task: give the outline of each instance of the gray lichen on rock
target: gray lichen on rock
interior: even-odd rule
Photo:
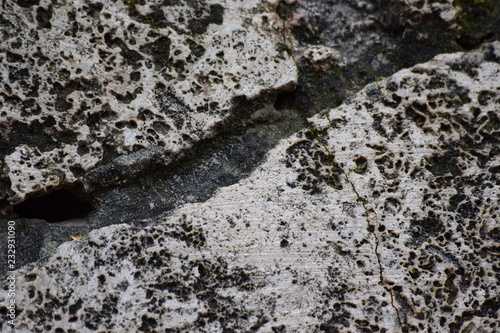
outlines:
[[[213,198],[204,203],[186,205],[170,214],[158,217],[154,226],[117,225],[93,231],[84,241],[63,244],[45,264],[22,268],[18,272],[18,329],[22,331],[50,330],[87,331],[101,330],[218,332],[255,330],[264,332],[359,331],[393,332],[406,331],[498,331],[499,302],[498,267],[499,125],[500,43],[495,42],[473,52],[441,55],[428,62],[400,71],[387,79],[371,84],[337,108],[313,117],[309,128],[280,142],[269,154],[267,161],[249,177],[232,186],[221,189]],[[0,299],[6,299],[6,291],[1,291]]]

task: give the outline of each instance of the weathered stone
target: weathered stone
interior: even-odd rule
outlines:
[[[247,176],[276,142],[305,126],[305,118],[315,113],[336,106],[367,83],[417,62],[427,60],[438,53],[467,49],[498,37],[498,4],[491,2],[443,1],[439,3],[412,1],[272,1],[240,4],[232,2],[158,2],[128,1],[110,4],[93,1],[54,5],[45,1],[3,2],[1,33],[9,43],[0,49],[1,66],[9,82],[0,89],[0,98],[17,118],[4,121],[5,128],[0,127],[0,215],[0,225],[11,219],[30,218],[61,222],[66,214],[59,214],[59,202],[49,199],[67,193],[91,205],[92,210],[71,217],[86,218],[81,226],[83,232],[111,224],[147,219],[186,203],[203,201],[211,197],[217,188],[230,185]],[[265,81],[242,70],[254,71],[253,65],[270,59],[280,64],[275,70],[266,71]],[[191,83],[194,90],[205,89],[209,94],[190,95],[188,105],[179,89]],[[208,71],[211,67],[209,74],[233,75],[229,81],[199,79]],[[21,262],[33,261],[23,256],[47,247],[37,240],[22,255]],[[211,43],[231,33],[226,27],[237,29],[237,38],[224,44]],[[246,34],[251,34],[258,57],[247,55]],[[297,89],[288,92],[289,84],[281,85],[280,77],[293,80],[298,75]],[[40,230],[40,239],[54,239],[48,227]],[[74,49],[81,50],[74,60],[60,56]],[[189,128],[189,124],[213,121],[203,129]],[[81,102],[81,110],[71,106],[76,95]],[[36,210],[43,202],[52,215]],[[216,54],[217,63],[207,56],[211,52]],[[227,108],[219,108],[221,99],[226,101]],[[0,257],[0,274],[6,263]],[[172,55],[173,46],[183,52]],[[0,250],[6,244],[0,236]],[[293,55],[297,70],[288,56]],[[45,42],[58,42],[55,48]]]
[[[297,103],[301,109],[315,113],[323,109],[338,105],[347,97],[369,83],[391,75],[397,71],[431,59],[438,54],[470,50],[478,47],[485,42],[498,40],[500,36],[500,3],[496,1],[445,0],[441,1],[373,0],[354,1],[350,0],[325,1],[321,0],[305,0],[301,1],[277,1],[275,9],[285,22],[287,27],[296,40],[293,47],[298,58],[299,82],[297,89]],[[323,60],[322,70],[311,64],[314,60],[303,50],[310,48],[330,49],[331,56]]]
[[[0,64],[3,85],[0,92],[0,164],[2,178],[0,200],[13,204],[54,189],[84,183],[87,191],[119,180],[120,175],[102,176],[109,168],[118,168],[129,176],[152,163],[170,163],[199,141],[213,136],[231,119],[235,97],[252,99],[258,96],[292,88],[297,81],[296,66],[287,53],[279,48],[283,28],[277,22],[277,15],[266,9],[260,1],[224,1],[214,4],[208,1],[168,2],[161,5],[142,1],[74,1],[58,3],[43,0],[35,2],[4,2],[0,14],[0,34],[2,41]],[[123,161],[131,168],[122,168]]]
[[[144,226],[116,225],[93,231],[84,240],[65,244],[45,263],[22,268],[17,273],[17,331],[174,331],[211,332],[256,330],[264,332],[359,331],[497,331],[499,323],[498,247],[499,137],[500,43],[496,42],[473,52],[440,55],[431,61],[399,72],[386,80],[371,84],[337,108],[314,117],[309,128],[281,142],[270,154],[266,162],[249,177],[235,185],[221,189],[216,196],[204,203],[187,205]],[[12,330],[4,321],[2,331]],[[1,291],[0,299],[6,300],[6,291]]]

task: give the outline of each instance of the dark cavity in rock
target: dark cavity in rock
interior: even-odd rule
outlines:
[[[21,218],[32,218],[41,219],[50,222],[59,222],[75,218],[80,218],[85,217],[93,210],[93,206],[88,198],[86,198],[75,189],[59,189],[38,197],[29,198],[25,201],[15,206],[13,211]]]

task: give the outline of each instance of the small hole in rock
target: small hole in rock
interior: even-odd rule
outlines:
[[[93,207],[89,199],[74,189],[59,189],[38,197],[32,197],[14,207],[13,212],[17,214],[21,218],[33,218],[46,220],[48,222],[59,222],[75,218],[79,218],[87,216],[93,209]]]

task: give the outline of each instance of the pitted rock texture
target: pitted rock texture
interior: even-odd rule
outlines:
[[[85,240],[62,245],[54,256],[42,265],[20,269],[17,273],[18,331],[94,332],[132,331],[211,332],[237,331],[282,332],[432,332],[497,332],[500,301],[498,255],[499,144],[500,43],[493,43],[476,52],[440,55],[431,61],[397,73],[389,79],[370,85],[339,107],[311,119],[311,127],[283,141],[270,153],[267,161],[248,178],[235,185],[220,190],[216,196],[204,203],[186,205],[169,215],[159,217],[154,226],[117,225],[93,231]],[[3,322],[2,331],[13,331]],[[5,299],[7,291],[3,290],[0,299]]]
[[[13,204],[24,200],[26,196],[78,183],[92,186],[90,169],[98,173],[104,183],[120,181],[120,175],[109,174],[132,163],[135,170],[141,167],[141,158],[151,159],[158,163],[167,164],[198,141],[215,135],[231,116],[234,98],[252,99],[261,94],[292,88],[297,79],[295,64],[281,45],[284,37],[279,17],[266,8],[261,1],[166,1],[162,2],[128,1],[64,1],[3,1],[0,13],[0,70],[2,77],[0,96],[0,167],[2,171],[0,198]],[[120,157],[125,160],[99,172],[95,170]],[[141,156],[128,157],[132,152]]]
[[[308,191],[313,185],[318,192],[331,183],[332,173],[317,151],[325,150],[342,171],[336,174],[346,176],[358,195],[368,216],[368,226],[376,240],[376,250],[384,287],[390,292],[403,331],[498,331],[499,298],[498,273],[498,233],[500,182],[498,175],[500,144],[500,95],[500,42],[483,47],[480,52],[438,56],[433,61],[399,72],[386,81],[367,86],[362,93],[325,115],[312,120],[314,126],[304,135],[314,142],[313,149],[299,149],[310,159],[301,158],[301,172],[295,184]]]

